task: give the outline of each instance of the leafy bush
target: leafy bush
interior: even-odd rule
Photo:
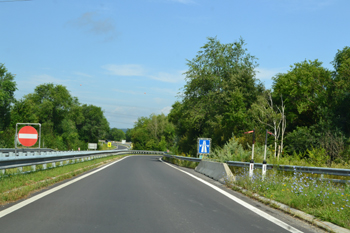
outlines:
[[[217,161],[221,162],[230,161],[238,161],[247,162],[251,160],[252,151],[252,147],[248,144],[247,145],[248,149],[246,151],[243,147],[242,144],[240,144],[238,139],[233,136],[223,147],[224,148],[215,148],[210,155],[210,158]],[[264,145],[262,146],[256,143],[254,149],[254,161],[257,162],[261,162],[263,161],[264,151]],[[267,158],[272,157],[272,153],[270,149],[267,149]]]

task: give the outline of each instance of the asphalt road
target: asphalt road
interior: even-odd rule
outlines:
[[[20,202],[0,209],[0,232],[34,232],[38,233],[71,232],[171,232],[250,232],[299,232],[292,230],[295,228],[302,232],[314,232],[318,230],[308,224],[263,205],[224,187],[220,184],[189,169],[181,169],[189,172],[240,199],[278,219],[290,226],[290,230],[285,229],[239,204],[210,187],[188,175],[159,161],[159,156],[132,156],[124,159],[110,166],[84,178],[80,176],[80,180],[74,183],[75,179],[56,185],[57,191],[53,188],[40,192],[32,197],[38,199],[27,205],[2,217],[1,213],[24,203]],[[53,193],[40,198],[46,192]],[[61,189],[57,189],[61,185],[68,185]]]

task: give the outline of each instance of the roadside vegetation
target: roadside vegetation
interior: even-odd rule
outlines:
[[[261,170],[255,170],[254,176],[250,179],[248,170],[244,170],[240,173],[236,174],[236,183],[227,183],[228,186],[235,190],[243,192],[237,186],[247,190],[246,194],[253,197],[253,193],[287,205],[291,207],[312,215],[324,221],[331,222],[342,227],[350,229],[350,219],[347,217],[350,216],[350,186],[343,184],[336,184],[329,181],[322,181],[311,174],[303,174],[295,171],[292,175],[286,175],[275,170],[268,171],[267,176],[263,179],[261,174]]]
[[[332,69],[325,68],[320,60],[312,60],[296,61],[287,72],[274,75],[272,89],[266,89],[262,83],[256,77],[258,70],[257,58],[250,54],[242,37],[233,43],[222,44],[217,38],[209,38],[192,60],[187,60],[186,83],[178,95],[179,100],[174,103],[167,119],[169,131],[155,130],[159,124],[154,120],[161,116],[152,115],[148,118],[140,118],[131,132],[133,141],[138,141],[137,149],[164,149],[163,145],[159,146],[162,136],[166,138],[164,145],[174,154],[195,156],[197,152],[197,138],[211,138],[213,154],[211,158],[220,161],[230,160],[243,161],[249,161],[251,157],[252,135],[243,133],[255,129],[256,134],[255,147],[255,162],[262,162],[266,129],[274,135],[267,138],[268,149],[267,153],[268,163],[308,166],[340,167],[348,168],[350,159],[350,110],[348,106],[350,99],[350,47],[346,46],[335,52]]]
[[[16,123],[41,123],[42,129],[42,147],[50,148],[60,150],[86,150],[89,143],[97,143],[99,139],[106,139],[118,141],[126,138],[125,134],[122,130],[114,128],[110,129],[109,124],[105,117],[101,107],[90,105],[80,103],[77,97],[73,97],[65,86],[49,83],[38,85],[33,92],[18,100],[14,98],[14,93],[17,89],[17,85],[15,81],[15,75],[7,71],[6,67],[0,63],[0,148],[14,148],[14,140]]]
[[[163,114],[158,115],[152,114],[148,117],[142,117],[138,118],[138,121],[134,123],[134,128],[127,132],[130,136],[130,138],[133,144],[133,149],[138,150],[165,151],[168,149],[174,149],[175,140],[174,142],[175,134],[175,128],[173,124],[169,122],[168,117]]]
[[[296,153],[295,151],[292,155],[286,154],[278,158],[273,156],[273,145],[267,147],[266,160],[268,164],[281,165],[303,166],[314,167],[326,167],[339,168],[350,169],[350,165],[349,160],[340,160],[331,162],[329,157],[326,152],[324,148],[314,148],[308,149],[304,152]],[[241,138],[237,138],[233,136],[222,148],[217,148],[212,151],[209,156],[205,156],[204,159],[218,162],[233,161],[250,162],[252,155],[252,150],[249,144],[246,145],[247,150],[240,143]],[[259,143],[256,143],[254,149],[254,163],[262,163],[264,156],[264,146]]]
[[[7,169],[5,174],[0,173],[0,205],[19,200],[28,196],[32,193],[39,190],[46,188],[54,184],[62,181],[68,179],[72,178],[85,172],[96,168],[103,165],[119,159],[128,155],[114,155],[106,157],[94,159],[89,161],[79,162],[76,161],[72,164],[61,166],[57,162],[55,168],[52,167],[51,163],[48,163],[48,169],[43,170],[42,165],[36,166],[36,171],[31,171],[31,167],[29,166],[23,168],[23,172],[28,172],[26,173],[18,173],[17,168],[11,169]]]

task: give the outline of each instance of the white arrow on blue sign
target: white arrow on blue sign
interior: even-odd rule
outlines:
[[[211,140],[209,139],[199,139],[198,153],[201,154],[209,154],[210,152],[210,144]]]

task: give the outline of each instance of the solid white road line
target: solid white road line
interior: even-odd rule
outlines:
[[[12,206],[0,212],[0,218],[1,218],[25,206],[48,195],[65,187],[78,181],[83,179],[100,171],[108,167],[125,159],[126,158],[130,157],[131,156],[126,156],[126,157],[111,163],[98,169],[87,174],[81,176],[73,180],[67,182],[63,184],[44,192],[19,203]]]
[[[232,200],[252,211],[257,214],[266,219],[281,227],[290,232],[297,233],[301,233],[303,232],[299,230],[274,217],[266,213],[247,203],[227,192],[215,186],[204,180],[193,175],[174,166],[170,164],[166,163],[160,158],[158,159],[165,164],[174,168],[188,175],[201,182],[215,190]]]

